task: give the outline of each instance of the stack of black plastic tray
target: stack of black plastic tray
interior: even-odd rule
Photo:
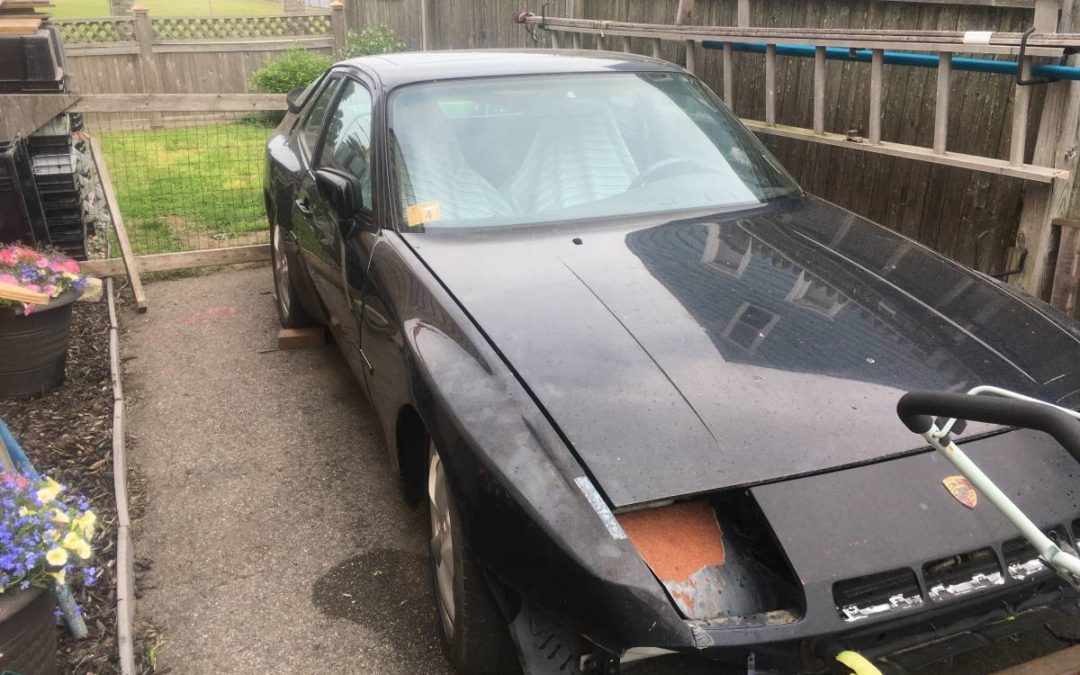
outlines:
[[[7,153],[0,161],[0,181],[6,175],[15,176],[2,185],[12,185],[12,191],[0,195],[0,241],[19,241],[29,244],[48,244],[80,260],[86,258],[87,238],[78,166],[80,155],[73,144],[71,115],[61,114],[25,139],[0,139]],[[53,26],[46,26],[29,36],[0,36],[0,93],[61,94],[72,90],[65,74],[64,57],[59,34]]]
[[[0,93],[62,93],[70,90],[69,84],[64,75],[64,57],[58,32],[51,26],[44,26],[33,35],[25,36],[0,36]]]
[[[78,160],[79,156],[72,141],[70,121],[68,114],[61,114],[29,137],[29,148],[35,180],[40,197],[51,242],[54,247],[77,259],[85,259],[87,231],[83,215]]]
[[[32,169],[31,159],[24,142],[17,141],[0,141],[0,242],[17,242],[30,245],[50,242],[43,210]]]

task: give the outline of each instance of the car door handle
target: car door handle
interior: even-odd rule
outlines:
[[[296,207],[304,217],[312,217],[312,211],[309,202],[307,198],[296,199],[294,203]]]

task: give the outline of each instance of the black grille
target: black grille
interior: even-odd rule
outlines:
[[[837,582],[833,587],[834,602],[843,617],[852,618],[843,609],[853,607],[865,610],[874,607],[890,605],[890,599],[900,595],[906,598],[922,598],[915,572],[907,567],[894,570]]]
[[[990,586],[1005,583],[995,551],[989,548],[983,548],[927,563],[923,570],[924,579],[932,599],[941,600],[975,591]]]

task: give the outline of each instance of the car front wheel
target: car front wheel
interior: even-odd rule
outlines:
[[[468,548],[460,515],[454,502],[444,465],[433,442],[429,449],[427,490],[430,519],[430,556],[437,606],[441,621],[444,647],[451,664],[457,672],[469,675],[504,675],[521,672],[506,622],[493,597],[479,565]]]

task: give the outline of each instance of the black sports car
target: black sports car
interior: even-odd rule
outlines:
[[[1080,331],[1041,302],[803,191],[706,86],[673,64],[622,54],[558,52],[445,52],[366,57],[338,64],[307,89],[289,94],[290,111],[268,145],[265,185],[278,309],[284,326],[326,323],[373,402],[408,496],[430,508],[432,571],[449,658],[462,673],[616,673],[628,663],[669,653],[787,672],[830,669],[840,651],[857,652],[881,667],[911,669],[1078,611],[1077,594],[1063,586],[995,510],[981,507],[946,463],[900,424],[893,410],[905,389],[960,390],[991,383],[1074,408],[1080,403]],[[972,424],[963,447],[1038,522],[1068,546],[1080,535],[1080,497],[1071,458],[1047,436]]]

